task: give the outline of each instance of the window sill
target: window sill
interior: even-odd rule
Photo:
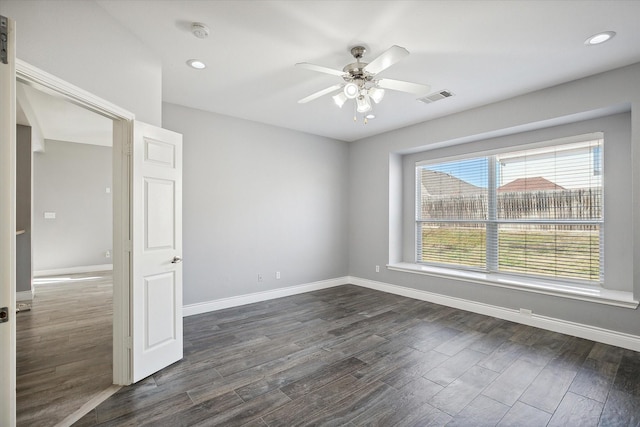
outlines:
[[[567,285],[546,280],[526,278],[501,274],[491,274],[421,265],[412,263],[396,263],[387,265],[388,270],[412,273],[459,280],[487,285],[567,298],[634,309],[638,308],[639,302],[633,298],[633,292],[611,290],[596,286]]]

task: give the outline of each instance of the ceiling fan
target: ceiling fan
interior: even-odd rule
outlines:
[[[373,105],[371,101],[377,104],[382,100],[386,89],[410,93],[416,95],[425,95],[431,90],[429,85],[376,77],[380,73],[396,63],[409,54],[408,50],[396,45],[392,46],[369,63],[361,62],[362,57],[366,51],[366,47],[358,45],[351,48],[350,51],[356,61],[345,66],[342,70],[338,70],[318,65],[303,62],[294,64],[298,67],[341,77],[345,81],[319,91],[299,100],[298,103],[306,103],[328,94],[335,93],[332,98],[341,109],[348,99],[355,99],[355,111],[364,114],[371,112]],[[370,114],[364,118],[366,123],[367,118],[371,118]]]

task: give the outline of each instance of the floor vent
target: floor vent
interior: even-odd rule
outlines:
[[[447,90],[443,90],[441,91],[435,92],[426,96],[422,98],[419,98],[418,101],[429,104],[437,101],[443,99],[454,96],[454,95],[451,91]]]

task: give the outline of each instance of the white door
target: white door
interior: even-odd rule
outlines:
[[[0,60],[0,307],[2,311],[0,315],[0,426],[14,426],[16,422],[16,375],[15,276],[15,161],[16,157],[15,146],[16,120],[15,87],[16,83],[15,66],[15,29],[14,22],[4,17],[0,17],[0,36],[3,53],[6,52],[6,64]]]
[[[182,304],[182,146],[182,135],[139,122],[135,122],[132,153],[133,164],[132,213],[132,361],[132,380],[136,382],[181,359],[183,355]]]

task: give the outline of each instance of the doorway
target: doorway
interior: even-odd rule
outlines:
[[[16,322],[17,337],[16,349],[17,425],[57,424],[112,386],[113,368],[113,319],[111,258],[112,246],[112,163],[113,121],[22,83],[17,83],[17,200],[16,213],[17,223],[24,233],[17,238],[16,246],[25,249],[17,252],[16,290],[19,301]]]
[[[131,143],[134,115],[129,112],[22,61],[16,60],[16,81],[90,111],[113,121],[112,136],[113,161],[112,166],[112,186],[111,190],[113,206],[113,250],[111,254],[113,269],[113,384],[126,385],[131,383],[130,314],[130,228],[130,193]]]

